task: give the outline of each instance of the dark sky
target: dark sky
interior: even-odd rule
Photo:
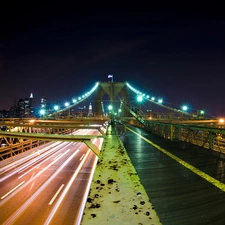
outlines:
[[[29,9],[18,5],[13,8],[1,8],[0,33],[0,109],[9,109],[13,104],[14,99],[29,97],[30,93],[34,94],[35,103],[38,104],[41,97],[45,96],[49,102],[62,102],[75,96],[80,95],[91,89],[97,81],[108,82],[107,74],[114,74],[114,81],[121,82],[127,81],[136,88],[151,95],[160,96],[166,102],[178,108],[184,103],[189,104],[192,109],[204,108],[209,116],[221,116],[225,114],[225,29],[224,5],[195,5],[191,6],[174,4],[160,6],[151,4],[150,7],[124,8],[114,7],[110,5],[104,8],[94,7],[78,8],[71,5],[66,7],[58,6],[47,7],[37,6]]]

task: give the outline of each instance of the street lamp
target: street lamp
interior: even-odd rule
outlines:
[[[110,122],[112,126],[114,123],[114,116],[112,112],[113,108],[113,106],[112,105],[108,105],[108,110],[110,111],[111,115],[111,122]]]
[[[109,105],[108,108],[109,112],[110,111],[113,109],[112,105]]]
[[[189,108],[185,105],[182,106],[182,111],[187,111],[188,109]]]
[[[187,105],[184,105],[181,107],[182,111],[182,121],[183,119],[184,115],[184,111],[185,113],[188,109]]]
[[[67,103],[66,101],[65,106],[68,107],[69,105],[68,101]]]
[[[159,98],[158,103],[162,104],[163,100],[161,98],[160,100]]]
[[[57,105],[55,105],[54,108],[55,111],[59,110],[59,106]]]
[[[41,109],[40,111],[40,115],[43,117],[45,115],[46,111],[45,109]]]
[[[137,101],[140,102],[144,101],[143,100],[143,96],[142,95],[138,95],[137,97]]]
[[[70,105],[69,102],[66,102],[65,105],[67,107]],[[70,116],[70,107],[68,110],[68,116]]]
[[[138,110],[137,115],[139,114],[140,116],[141,104],[142,100],[143,102],[143,95],[137,95],[138,106]]]

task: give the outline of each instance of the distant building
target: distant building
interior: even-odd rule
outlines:
[[[17,117],[21,118],[25,118],[25,103],[24,99],[19,99],[17,106]]]
[[[90,102],[89,107],[88,116],[93,116],[92,105]]]
[[[9,116],[10,115],[8,110],[0,110],[0,118],[8,118]]]
[[[10,108],[10,112],[9,114],[11,118],[29,118],[34,117],[33,97],[33,96],[32,92],[30,96],[31,97],[22,99],[22,98],[17,101],[18,100],[14,99],[14,105]]]
[[[45,97],[42,97],[41,100],[41,108],[44,109],[42,108],[46,109],[47,107],[47,101]]]
[[[33,99],[33,93],[31,93],[29,100],[30,116],[33,117],[35,113],[34,112]]]
[[[17,104],[17,100],[15,97],[14,102],[14,103],[12,107],[10,108],[9,113],[9,117],[12,118],[17,118],[18,116],[17,117],[18,111]]]
[[[45,97],[42,97],[41,99],[40,108],[38,114],[38,116],[43,116],[48,113],[48,106],[47,101]]]

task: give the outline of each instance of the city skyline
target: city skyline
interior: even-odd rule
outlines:
[[[35,99],[39,99],[44,96],[52,103],[57,102],[64,102],[89,90],[97,81],[108,82],[108,74],[114,74],[114,82],[123,82],[127,81],[136,88],[151,95],[162,97],[167,104],[171,104],[178,108],[183,104],[188,104],[193,108],[203,108],[211,116],[225,116],[225,107],[222,103],[224,98],[223,89],[225,67],[224,18],[218,7],[211,7],[205,3],[204,7],[196,5],[195,8],[172,5],[164,7],[153,7],[140,10],[123,10],[107,9],[102,11],[90,8],[84,9],[68,9],[60,8],[50,11],[39,8],[12,12],[1,20],[0,55],[0,70],[1,78],[0,99],[0,109],[9,109],[15,98],[26,96],[26,93],[34,93]]]

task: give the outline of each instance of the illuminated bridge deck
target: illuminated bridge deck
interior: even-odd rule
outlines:
[[[134,167],[135,168],[148,195],[163,225],[224,225],[225,223],[225,161],[224,156],[210,150],[206,149],[186,143],[174,142],[150,134],[145,131],[138,128],[130,127],[135,132],[131,132],[128,127],[126,136],[123,140],[125,147]],[[149,142],[137,135],[137,133],[148,140]],[[150,143],[152,142],[158,146],[153,147]]]

